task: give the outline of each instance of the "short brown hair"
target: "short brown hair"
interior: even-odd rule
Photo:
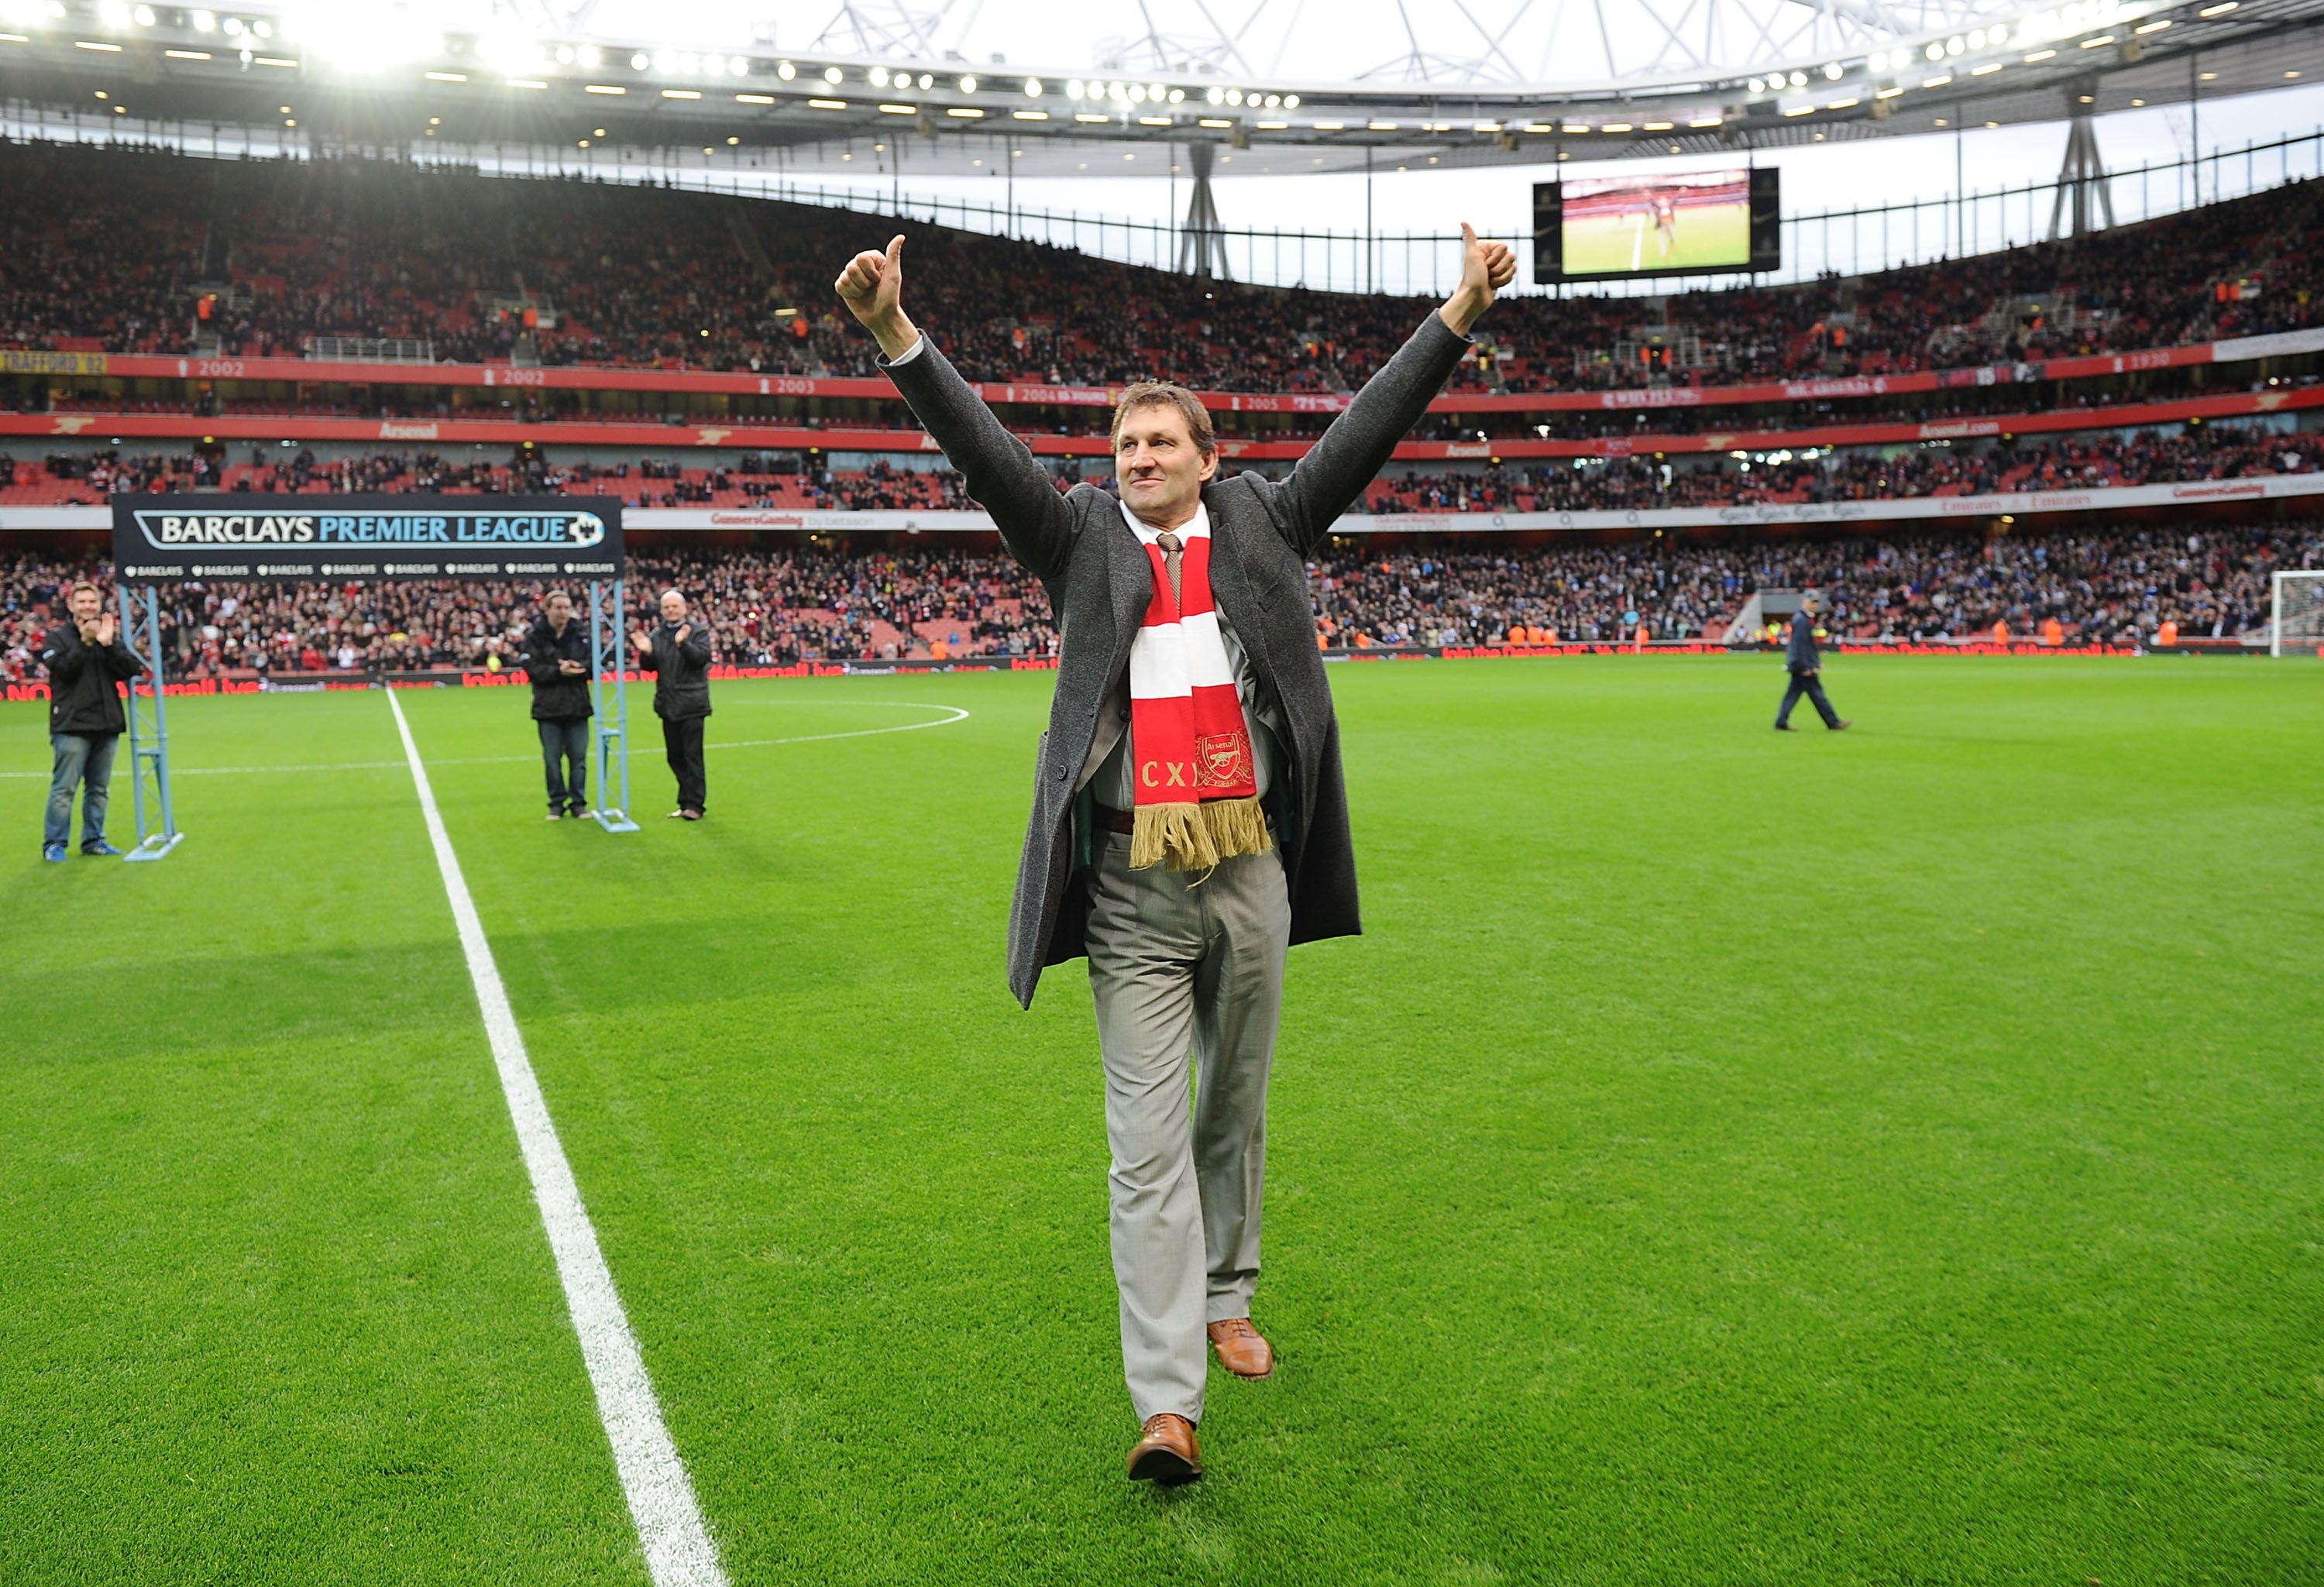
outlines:
[[[97,584],[89,580],[81,580],[74,583],[68,593],[68,599],[85,589],[98,595],[102,599],[103,592]]]
[[[549,589],[541,598],[541,604],[544,608],[549,604],[560,598],[564,599],[569,604],[573,604],[571,595],[562,587]]]
[[[1142,407],[1173,406],[1184,418],[1199,453],[1207,457],[1217,451],[1215,433],[1207,410],[1193,392],[1172,383],[1146,381],[1135,383],[1124,388],[1118,401],[1111,425],[1112,447],[1120,449],[1121,427],[1130,413]]]

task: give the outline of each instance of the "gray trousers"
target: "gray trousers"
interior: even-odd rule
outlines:
[[[1126,1380],[1139,1420],[1167,1411],[1200,1422],[1207,1368],[1207,1323],[1249,1315],[1259,1267],[1266,1092],[1279,1016],[1291,911],[1278,853],[1231,858],[1209,874],[1129,868],[1130,836],[1108,832],[1093,863],[1086,945],[1106,1085],[1111,1254],[1117,1279]]]

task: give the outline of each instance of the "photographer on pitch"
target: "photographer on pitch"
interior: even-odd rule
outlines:
[[[712,656],[708,628],[693,623],[686,598],[675,588],[660,595],[660,624],[633,635],[640,669],[658,675],[653,707],[662,724],[667,760],[677,781],[678,807],[670,813],[670,818],[702,820],[706,800],[704,754],[705,723],[711,713],[707,674]]]
[[[145,669],[117,634],[115,620],[94,583],[75,584],[67,601],[69,621],[48,632],[39,655],[49,677],[53,772],[44,826],[43,858],[59,863],[68,857],[75,787],[82,789],[82,853],[89,857],[118,856],[122,852],[106,842],[104,832],[111,773],[118,738],[127,724],[117,685],[141,676]]]
[[[541,615],[527,635],[526,647],[517,659],[529,676],[532,688],[531,715],[537,724],[543,753],[549,821],[590,815],[586,795],[590,724],[594,712],[590,697],[589,643],[582,625],[573,620],[573,602],[567,591],[552,589],[542,602]]]

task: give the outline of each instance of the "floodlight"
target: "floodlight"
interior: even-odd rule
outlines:
[[[1209,105],[1217,106],[1224,103],[1224,91],[1221,87],[1213,86],[1207,91],[1206,101]]]
[[[1038,97],[1043,92],[1042,81],[1036,77],[1026,79],[1022,90],[1029,97]]]
[[[1158,103],[1164,99],[1165,88],[1160,84],[1150,84],[1146,87],[1148,101]]]
[[[595,45],[585,45],[579,49],[577,53],[579,63],[586,68],[595,69],[603,65],[603,51]]]
[[[1843,75],[1843,68],[1837,62],[1831,62],[1827,64],[1823,69],[1823,75],[1829,80],[1839,80]]]
[[[272,38],[274,32],[270,22],[262,17],[252,23],[252,31],[262,40]]]
[[[825,67],[823,76],[825,81],[835,85],[843,81],[844,74],[839,67],[835,66]]]
[[[890,79],[887,69],[883,66],[875,65],[868,70],[867,79],[873,87],[885,87]]]
[[[133,14],[134,19],[139,27],[153,27],[156,23],[155,14],[151,6],[142,5],[136,7]]]
[[[1805,86],[1807,79],[1803,71],[1794,70],[1790,75],[1789,80],[1792,87],[1797,88]]]
[[[130,15],[127,6],[119,0],[102,0],[97,8],[98,19],[103,25],[111,28],[126,28],[130,23]]]
[[[214,14],[206,10],[198,10],[191,14],[191,24],[197,32],[207,32],[215,31],[217,23]]]
[[[1754,94],[1762,93],[1765,89],[1764,79],[1755,77],[1749,79],[1748,86],[1750,92]]]
[[[958,90],[964,94],[975,93],[977,87],[977,78],[973,75],[964,75],[958,79]]]
[[[794,63],[787,60],[779,62],[775,72],[779,78],[785,81],[794,80],[797,74],[797,69]]]
[[[633,53],[630,62],[632,69],[642,72],[648,69],[652,63],[648,55],[641,51]]]
[[[1084,97],[1084,86],[1080,79],[1068,79],[1065,91],[1068,99],[1080,100]]]

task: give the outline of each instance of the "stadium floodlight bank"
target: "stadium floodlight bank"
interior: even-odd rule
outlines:
[[[595,765],[601,796],[595,819],[609,833],[639,830],[629,812],[622,500],[607,497],[390,494],[226,494],[198,498],[124,495],[113,504],[113,563],[121,595],[124,631],[134,646],[142,611],[152,709],[150,724],[141,719],[139,691],[132,687],[130,725],[140,841],[130,859],[157,859],[176,844],[161,680],[158,582],[223,579],[262,582],[495,581],[520,577],[586,584],[590,614]],[[149,826],[144,784],[151,774],[158,824]],[[608,798],[619,783],[620,805]]]
[[[2324,654],[2324,569],[2280,570],[2272,576],[2270,656]]]

